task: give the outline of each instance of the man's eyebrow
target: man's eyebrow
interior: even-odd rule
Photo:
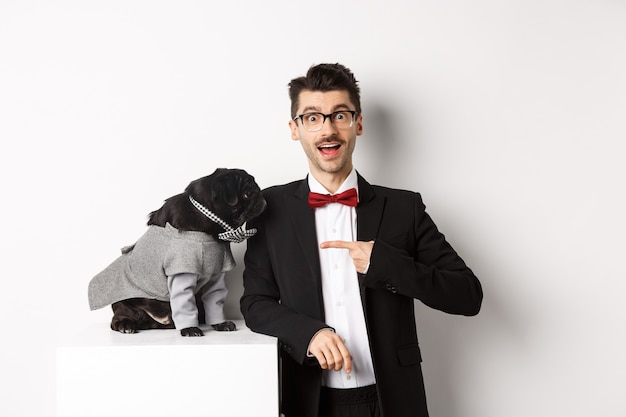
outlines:
[[[317,112],[322,113],[321,109],[319,107],[313,106],[307,106],[302,110],[302,114],[310,112]],[[346,104],[340,103],[342,104],[338,104],[333,107],[331,112],[333,112],[341,110],[350,110],[350,106]]]
[[[302,111],[303,114],[309,112],[321,112],[320,108],[319,107],[311,106],[306,106]]]

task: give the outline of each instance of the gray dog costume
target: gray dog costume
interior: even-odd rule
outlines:
[[[175,326],[179,329],[198,326],[198,322],[195,297],[197,291],[202,291],[201,298],[205,308],[207,324],[218,324],[224,322],[223,304],[228,291],[224,281],[225,273],[235,266],[229,243],[218,240],[203,232],[191,231],[180,231],[169,224],[163,227],[152,225],[134,245],[122,248],[122,255],[90,281],[88,289],[89,304],[92,311],[117,302],[132,298],[147,298],[170,302]]]

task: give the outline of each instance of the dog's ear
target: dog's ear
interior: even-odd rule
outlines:
[[[211,189],[212,197],[212,201],[217,202],[224,202],[231,207],[237,205],[239,201],[238,188],[237,184],[233,182],[234,178],[227,173],[222,173],[222,175],[218,175],[213,179],[213,183]]]
[[[238,184],[232,183],[236,181],[229,169],[218,168],[212,174],[193,181],[189,184],[185,191],[195,199],[210,209],[217,209],[219,205],[235,206],[239,203],[238,188]]]
[[[213,197],[212,192],[214,185],[214,181],[218,173],[219,169],[218,169],[211,174],[207,176],[199,178],[190,182],[185,189],[185,193],[191,196],[199,202],[205,204]]]

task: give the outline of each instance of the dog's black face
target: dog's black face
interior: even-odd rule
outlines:
[[[220,168],[210,175],[191,182],[187,187],[184,193],[168,198],[160,209],[151,213],[149,217],[148,225],[156,225],[163,226],[167,223],[180,230],[195,231],[202,231],[216,236],[224,229],[206,217],[189,201],[189,196],[218,216],[230,226],[236,228],[260,214],[265,209],[266,203],[257,184],[252,176],[242,169],[228,169]]]
[[[227,169],[219,168],[211,175],[192,181],[185,191],[201,204],[210,210],[231,226],[237,228],[249,220],[259,215],[265,209],[266,203],[257,184],[252,176],[242,169]]]

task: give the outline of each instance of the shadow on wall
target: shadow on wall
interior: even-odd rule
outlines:
[[[242,320],[243,317],[240,311],[240,306],[239,301],[243,293],[243,280],[244,262],[243,260],[247,243],[232,243],[231,248],[236,264],[236,266],[226,274],[226,284],[229,290],[226,301],[225,300],[224,311],[225,317],[230,320]]]
[[[354,159],[355,166],[364,176],[371,183],[384,185],[390,178],[400,174],[397,169],[399,160],[398,156],[402,151],[395,127],[401,121],[393,119],[393,113],[386,107],[378,103],[367,104],[367,113],[363,117],[364,129],[363,140],[359,142],[357,150],[361,151]]]
[[[467,342],[461,334],[461,330],[469,323],[465,320],[472,320],[476,318],[454,317],[431,309],[417,301],[415,308],[419,341],[422,353],[422,364],[428,407],[431,414],[452,417],[460,417],[464,415],[463,410],[458,408],[462,401],[459,397],[459,384],[470,384],[472,379],[467,379],[464,375],[460,375],[460,360],[465,356],[462,350],[467,348]]]
[[[474,381],[486,379],[476,373],[490,370],[482,367],[478,369],[476,364],[495,363],[520,349],[525,343],[525,336],[530,332],[505,302],[506,296],[489,284],[494,271],[484,271],[477,274],[482,283],[484,295],[483,304],[478,316],[468,317],[447,314],[430,308],[416,300],[415,307],[419,341],[422,350],[423,368],[429,411],[433,415],[452,417],[462,417],[468,415],[468,410],[463,408],[470,400],[465,393],[472,391]],[[497,355],[489,358],[482,357],[482,351]],[[486,398],[475,398],[476,404],[484,404]]]
[[[451,417],[462,417],[468,413],[462,406],[468,402],[465,394],[476,378],[474,364],[483,359],[475,357],[475,353],[485,351],[480,345],[506,344],[508,340],[519,340],[523,331],[510,312],[488,285],[489,276],[494,276],[493,271],[483,271],[477,275],[481,281],[485,295],[482,311],[475,318],[452,315],[431,309],[417,300],[415,306],[418,335],[423,357],[423,370],[430,414]],[[355,165],[370,182],[393,187],[397,184],[403,184],[417,192],[414,174],[419,171],[419,120],[412,116],[389,108],[384,103],[384,97],[380,97],[376,103],[367,103],[367,111],[364,117],[364,140],[358,145],[363,153],[355,159]],[[470,264],[489,265],[488,260],[474,259]],[[479,335],[493,335],[488,341]]]

